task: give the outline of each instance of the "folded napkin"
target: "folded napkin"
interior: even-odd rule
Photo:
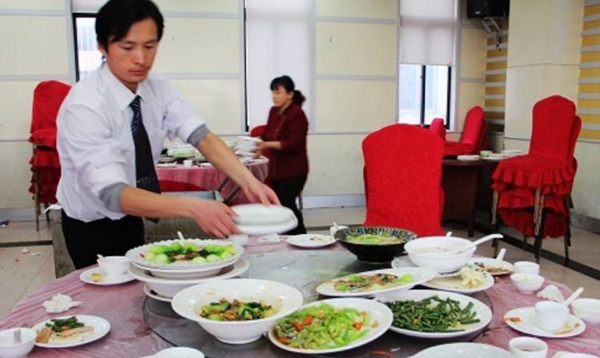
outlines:
[[[67,295],[61,294],[60,293],[53,296],[51,300],[47,301],[44,301],[43,306],[47,313],[58,313],[66,311],[83,303],[78,301],[73,301],[71,297]]]
[[[258,241],[262,243],[277,243],[281,242],[279,235],[275,234],[269,234],[259,238]]]
[[[544,299],[560,303],[562,303],[566,300],[562,294],[557,287],[558,286],[552,285],[548,285],[548,286],[544,288],[544,289],[537,293],[537,296]]]

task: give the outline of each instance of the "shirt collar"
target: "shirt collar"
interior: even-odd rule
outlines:
[[[131,92],[128,88],[115,77],[106,64],[102,64],[101,75],[103,79],[107,85],[110,91],[113,95],[117,103],[120,110],[123,110],[129,107],[129,106],[136,96],[140,96],[141,100],[144,101],[147,90],[147,86],[146,81],[141,82],[138,86],[136,93]]]

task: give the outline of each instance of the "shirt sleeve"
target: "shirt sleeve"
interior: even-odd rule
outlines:
[[[81,185],[85,185],[95,196],[104,202],[102,193],[104,189],[120,184],[128,185],[125,157],[122,156],[118,140],[112,136],[108,120],[97,111],[83,105],[72,105],[61,111],[57,122],[58,132],[58,148],[61,158],[68,158],[75,170],[77,176],[81,181]]]
[[[302,109],[294,114],[292,118],[288,118],[287,120],[289,124],[289,131],[288,129],[289,136],[287,139],[281,140],[281,151],[292,151],[299,150],[305,147],[308,129],[308,121]]]
[[[204,119],[195,113],[191,104],[183,99],[175,89],[165,81],[163,81],[163,88],[166,104],[166,108],[165,115],[163,119],[163,123],[167,130],[168,134],[170,140],[174,140],[176,136],[183,140],[184,142],[188,142],[191,140],[197,140],[197,138],[191,138],[192,134],[197,131],[198,128],[205,127],[206,123]],[[208,131],[208,127],[202,131]]]

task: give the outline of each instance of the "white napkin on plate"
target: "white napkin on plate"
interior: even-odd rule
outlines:
[[[562,303],[566,300],[562,294],[558,288],[554,285],[549,285],[537,293],[537,296],[544,299],[560,303]]]
[[[269,235],[265,235],[259,238],[258,241],[262,243],[277,243],[281,242],[281,240],[278,234],[267,234]]]
[[[44,301],[43,306],[47,313],[58,313],[66,311],[83,303],[78,301],[73,301],[71,297],[67,295],[61,294],[60,293],[53,296],[51,300],[47,301]]]

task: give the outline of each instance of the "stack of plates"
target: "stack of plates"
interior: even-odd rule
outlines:
[[[281,234],[294,228],[299,224],[292,210],[285,207],[274,205],[267,206],[259,204],[246,204],[232,207],[233,211],[238,215],[232,218],[242,233],[250,235]]]
[[[257,145],[263,141],[258,138],[251,137],[245,136],[239,136],[238,139],[236,149],[236,154],[240,155],[240,156],[249,158],[253,158],[255,154],[254,150],[255,150]]]
[[[458,155],[457,158],[457,160],[462,161],[476,161],[480,160],[480,156],[478,155]]]
[[[164,301],[170,301],[173,296],[183,289],[196,284],[214,280],[226,279],[239,276],[248,270],[249,264],[245,259],[241,259],[244,249],[239,244],[225,240],[196,240],[168,240],[142,246],[129,250],[126,255],[132,261],[128,273],[135,278],[146,283],[144,290],[149,297]],[[207,263],[178,262],[167,264],[162,264],[146,261],[144,257],[151,247],[157,245],[170,245],[175,242],[186,243],[190,242],[195,243],[201,247],[209,245],[234,245],[236,253],[229,258]]]
[[[196,148],[189,144],[183,144],[185,145],[180,145],[174,146],[168,149],[167,153],[170,157],[179,158],[190,158],[194,157],[199,153]]]

